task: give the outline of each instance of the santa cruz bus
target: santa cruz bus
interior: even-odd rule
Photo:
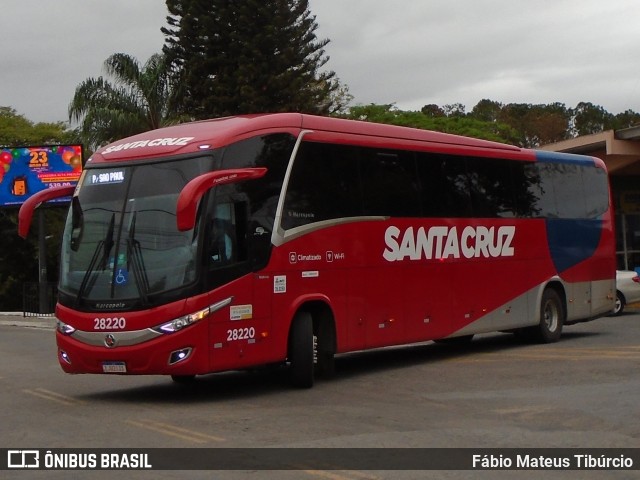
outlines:
[[[335,354],[431,340],[466,340],[483,332],[508,331],[547,343],[559,340],[563,326],[611,313],[615,297],[615,243],[607,174],[603,162],[596,158],[536,151],[464,137],[400,127],[295,114],[272,114],[216,119],[155,130],[107,145],[89,159],[76,189],[54,187],[31,198],[20,211],[20,234],[26,236],[34,207],[49,199],[73,194],[63,235],[58,303],[56,308],[58,359],[65,373],[166,374],[181,382],[202,374],[273,364],[288,364],[294,385],[311,387],[315,375],[331,373]]]

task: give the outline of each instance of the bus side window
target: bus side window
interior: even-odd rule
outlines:
[[[209,232],[208,251],[207,253],[211,267],[217,267],[230,264],[234,259],[236,254],[236,242],[234,232],[235,215],[233,203],[217,203],[214,209],[212,218],[210,218],[208,228]]]
[[[214,218],[211,223],[211,241],[209,245],[209,258],[215,265],[226,264],[232,261],[235,254],[235,243],[232,236],[228,221],[220,218]]]
[[[296,157],[286,193],[281,226],[286,230],[320,221],[342,218],[354,217],[362,214],[360,184],[358,173],[358,162],[361,148],[357,147],[308,142],[303,142]]]
[[[423,212],[424,217],[443,218],[449,217],[456,218],[472,217],[468,178],[465,157],[424,152],[418,152],[417,159],[418,178],[420,177]]]
[[[408,151],[361,149],[360,173],[362,182],[364,215],[400,217],[421,217],[422,211],[419,183],[417,179],[417,174],[414,153]]]
[[[249,210],[247,201],[241,201],[233,203],[234,219],[234,237],[236,249],[235,254],[235,261],[240,262],[245,262],[248,258],[248,212]]]
[[[247,225],[248,206],[246,202],[236,202],[218,204],[215,209],[215,213],[210,224],[209,258],[214,266],[228,265],[232,263],[245,262],[248,258]]]

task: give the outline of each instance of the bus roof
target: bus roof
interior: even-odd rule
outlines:
[[[296,135],[302,130],[309,130],[360,136],[365,144],[367,137],[382,139],[386,138],[483,149],[518,152],[523,150],[511,145],[438,132],[398,126],[294,113],[275,113],[227,117],[181,124],[149,131],[117,141],[99,149],[89,160],[89,164],[95,164],[190,153],[217,148],[250,136],[261,133],[289,132]]]

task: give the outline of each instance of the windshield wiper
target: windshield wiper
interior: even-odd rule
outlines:
[[[144,306],[148,304],[148,299],[147,292],[149,291],[150,287],[146,270],[141,250],[140,242],[135,239],[135,229],[137,214],[137,212],[133,212],[127,240],[127,258],[128,268],[131,267],[135,278],[137,287]]]
[[[115,222],[115,213],[112,213],[110,222],[105,239],[99,241],[95,249],[88,267],[84,275],[76,297],[76,307],[87,290],[90,292],[93,288],[98,277],[98,275],[94,273],[99,261],[103,272],[107,266],[110,251],[113,248],[114,242],[113,238]]]

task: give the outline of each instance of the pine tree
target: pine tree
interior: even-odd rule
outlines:
[[[323,51],[329,40],[318,40],[315,34],[317,27],[314,16],[310,13],[307,0],[167,0],[167,6],[171,15],[167,18],[169,27],[162,30],[166,37],[164,53],[181,75],[180,104],[184,113],[197,119],[237,114],[292,111],[319,114],[327,114],[339,109],[335,93],[340,86],[333,72],[321,70],[329,59]]]

